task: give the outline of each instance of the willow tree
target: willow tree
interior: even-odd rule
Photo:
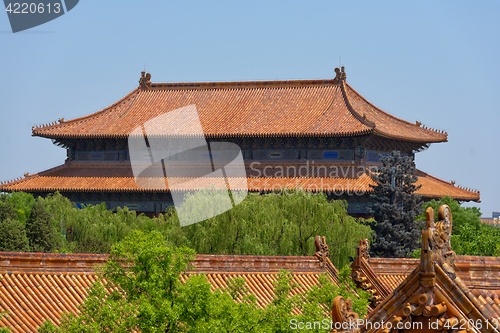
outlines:
[[[325,194],[315,194],[298,190],[263,195],[255,194],[250,194],[243,202],[226,212],[199,223],[184,227],[180,230],[174,227],[167,229],[166,238],[176,245],[186,245],[195,249],[198,253],[215,254],[289,255],[311,255],[315,252],[314,237],[318,235],[326,236],[332,262],[339,268],[349,263],[349,257],[355,256],[355,250],[360,238],[371,238],[371,228],[361,224],[347,214],[347,203],[343,201],[328,201]],[[181,208],[189,210],[196,210],[200,205],[200,200],[207,198],[206,194],[189,196]],[[169,225],[176,225],[176,215],[172,212]]]

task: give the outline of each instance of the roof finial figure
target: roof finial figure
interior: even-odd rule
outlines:
[[[326,241],[326,237],[324,236],[319,236],[319,235],[315,237],[315,243],[316,251],[315,256],[319,258],[320,263],[320,267],[324,267],[326,260],[329,256],[329,249]]]
[[[141,72],[141,77],[139,81],[140,86],[142,89],[146,89],[150,88],[152,84],[151,81],[151,74],[144,71]]]
[[[434,260],[442,264],[446,263],[453,268],[455,257],[455,253],[451,247],[452,215],[451,210],[448,205],[441,205],[438,210],[438,222],[434,222],[434,211],[430,206],[426,211],[427,220],[426,227],[422,232],[422,255],[425,253],[429,253],[429,260],[428,264],[431,265],[430,261]],[[425,261],[423,257],[421,259],[421,265]]]
[[[336,82],[345,81],[346,77],[345,68],[346,67],[342,66],[339,68],[335,68],[335,71],[336,75],[334,79]]]
[[[332,324],[336,324],[335,327],[339,327],[346,328],[339,331],[344,332],[356,333],[360,332],[358,325],[359,316],[353,309],[352,301],[349,297],[346,301],[342,296],[336,296],[333,302],[332,309]],[[331,332],[339,332],[336,329]]]
[[[335,70],[334,70],[336,74],[335,78],[334,79],[334,80],[339,81],[341,78],[341,73],[339,68],[335,68]]]

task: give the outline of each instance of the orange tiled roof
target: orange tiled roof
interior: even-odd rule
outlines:
[[[424,197],[431,197],[438,198],[448,196],[460,201],[480,201],[480,193],[479,191],[457,185],[456,185],[454,181],[450,182],[441,179],[419,170],[417,170],[418,181],[416,185],[423,185],[417,192]]]
[[[455,266],[457,274],[470,289],[482,295],[490,295],[500,299],[500,257],[466,256],[457,256],[455,262]],[[370,268],[375,272],[379,281],[391,291],[397,288],[420,263],[420,259],[402,258],[370,258],[367,263]]]
[[[498,218],[482,218],[480,219],[481,223],[486,224],[493,226],[500,226],[500,219]]]
[[[50,138],[126,138],[135,127],[166,112],[194,104],[197,109],[204,133],[208,137],[312,136],[351,136],[371,133],[390,138],[422,143],[443,142],[447,141],[447,133],[426,128],[393,116],[378,108],[365,99],[343,80],[314,80],[181,83],[154,83],[147,89],[137,88],[117,102],[102,110],[87,116],[33,128],[33,135]],[[191,134],[191,128],[183,128],[181,122],[178,133]]]
[[[10,192],[15,191],[40,192],[50,192],[54,191],[71,192],[103,191],[108,192],[160,192],[164,190],[156,185],[158,179],[152,178],[144,179],[153,184],[147,189],[141,188],[136,183],[129,164],[104,165],[76,164],[69,163],[34,175],[29,175],[20,179],[0,184],[0,191]],[[263,177],[248,177],[246,181],[249,191],[271,191],[283,188],[293,189],[298,187],[310,191],[323,191],[332,193],[372,193],[371,185],[377,184],[365,173],[356,178],[286,177],[267,178]],[[449,196],[457,200],[470,201],[480,201],[480,192],[463,188],[420,171],[417,172],[418,178],[417,184],[423,186],[416,192],[426,198],[438,198]],[[204,178],[205,184],[198,179],[192,182],[185,183],[186,190],[193,190],[209,185],[213,179]],[[243,189],[245,183],[245,179],[238,179]]]
[[[78,305],[82,303],[91,284],[97,280],[94,269],[95,265],[103,264],[107,259],[108,255],[80,254],[18,253],[0,252],[0,311],[9,311],[0,321],[0,327],[10,327],[13,333],[34,332],[47,319],[51,319],[56,324],[60,323],[60,317],[63,312],[76,313]],[[325,266],[321,267],[317,256],[257,256],[197,255],[191,270],[181,276],[181,281],[185,281],[189,275],[205,273],[214,289],[225,287],[228,279],[234,277],[241,277],[245,280],[247,289],[257,296],[258,303],[262,306],[268,305],[273,296],[273,284],[281,268],[294,272],[294,281],[300,285],[292,292],[296,293],[303,291],[318,283],[319,274],[327,273],[337,284],[337,271],[328,259]]]
[[[104,263],[108,256],[100,255],[74,254],[12,253],[0,253],[0,310],[9,312],[0,321],[0,326],[10,328],[14,333],[29,332],[36,332],[38,327],[47,319],[51,319],[54,323],[59,324],[60,315],[64,312],[70,312],[75,313],[79,304],[83,301],[91,284],[97,280],[93,270],[94,265]]]
[[[271,303],[274,296],[274,287],[273,283],[277,280],[279,271],[283,269],[293,272],[293,278],[292,283],[297,283],[299,287],[292,289],[292,294],[301,293],[308,290],[313,286],[318,284],[318,279],[321,274],[327,273],[336,285],[338,282],[338,272],[328,258],[324,267],[320,267],[319,261],[316,256],[255,256],[211,255],[198,255],[193,262],[194,268],[190,272],[180,277],[183,282],[192,274],[206,274],[207,278],[212,285],[213,289],[223,288],[227,287],[227,281],[232,278],[240,277],[244,279],[249,292],[255,295],[260,306],[264,307]]]

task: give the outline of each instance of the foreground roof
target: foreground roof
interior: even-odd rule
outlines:
[[[32,193],[41,192],[52,192],[56,191],[65,192],[164,192],[165,188],[157,188],[153,186],[146,188],[138,186],[134,178],[130,164],[126,163],[111,165],[98,165],[69,163],[32,175],[27,175],[23,178],[0,184],[0,192],[24,191]],[[241,184],[241,188],[248,186],[248,191],[263,192],[279,190],[283,188],[290,189],[301,188],[305,190],[314,192],[321,191],[334,194],[360,194],[374,192],[370,185],[376,185],[375,181],[365,172],[357,177],[337,177],[333,178],[321,177],[249,177],[230,182],[234,184]],[[418,180],[416,184],[423,186],[416,192],[426,198],[438,198],[449,196],[460,201],[479,201],[481,194],[477,191],[457,186],[452,182],[448,182],[421,171],[417,171]],[[194,190],[206,187],[210,185],[211,178],[204,178],[205,184],[199,178],[191,182],[186,178],[185,190]],[[151,178],[151,184],[158,184],[157,179]],[[165,178],[166,187],[168,192],[168,182]]]
[[[338,330],[345,332],[389,332],[393,331],[426,332],[500,332],[500,259],[485,257],[457,257],[451,247],[452,214],[448,205],[442,205],[438,212],[438,221],[434,223],[434,212],[432,208],[426,210],[427,219],[426,226],[422,233],[422,242],[420,260],[404,259],[382,259],[378,261],[381,269],[377,272],[376,265],[371,265],[367,251],[368,243],[361,240],[357,257],[353,265],[353,276],[358,285],[368,290],[375,296],[372,300],[376,306],[366,317],[362,325],[354,330]],[[336,323],[353,321],[336,315],[341,310],[341,304],[334,304],[333,319]]]
[[[408,258],[378,258],[370,257],[368,253],[368,245],[367,240],[362,240],[357,250],[357,255],[351,266],[354,280],[360,288],[371,291],[375,295],[372,305],[377,305],[382,300],[388,296],[420,265],[420,259]],[[490,297],[500,304],[500,257],[468,256],[456,256],[454,264],[457,276],[459,276],[468,288],[477,296]],[[365,283],[371,283],[370,287]]]
[[[14,333],[33,332],[48,319],[59,325],[61,314],[65,312],[77,313],[77,306],[83,302],[91,285],[96,281],[95,267],[108,261],[108,255],[84,254],[20,253],[0,252],[0,312],[5,311],[9,313],[0,319],[0,327],[9,327]],[[218,255],[197,255],[192,264],[193,268],[181,276],[181,281],[185,281],[192,274],[205,274],[213,289],[224,288],[228,279],[236,277],[243,277],[246,286],[256,297],[259,305],[264,306],[270,303],[274,294],[273,282],[277,280],[277,276],[282,268],[293,272],[293,281],[300,285],[292,293],[302,292],[317,284],[319,276],[324,273],[330,276],[333,282],[337,283],[337,271],[329,259],[317,255],[313,256],[240,256]]]
[[[205,136],[209,138],[226,137],[250,137],[279,136],[283,137],[324,136],[330,137],[363,135],[372,133],[384,137],[422,143],[447,142],[447,133],[423,127],[419,122],[411,123],[391,115],[369,102],[351,87],[345,80],[345,74],[338,71],[336,79],[312,80],[226,82],[160,83],[152,83],[143,78],[140,86],[112,105],[93,114],[67,121],[62,119],[58,122],[33,128],[32,135],[49,138],[127,138],[134,128],[155,117],[186,106],[195,104]],[[179,121],[178,135],[190,135],[193,130]]]

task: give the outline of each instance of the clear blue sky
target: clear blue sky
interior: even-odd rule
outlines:
[[[60,18],[26,31],[12,34],[6,13],[0,12],[0,106],[1,121],[0,142],[0,181],[22,176],[26,172],[35,173],[63,163],[66,151],[55,146],[47,139],[31,137],[31,127],[62,118],[69,119],[94,112],[113,103],[135,88],[145,64],[154,82],[298,79],[332,78],[340,60],[346,68],[348,82],[373,103],[393,114],[410,121],[418,120],[430,127],[446,130],[449,135],[449,143],[433,144],[427,151],[417,154],[416,163],[419,168],[434,175],[481,191],[482,203],[477,206],[489,217],[492,211],[500,211],[499,191],[500,187],[499,165],[500,89],[500,1],[494,1],[361,1],[167,1],[81,0],[74,9]]]

